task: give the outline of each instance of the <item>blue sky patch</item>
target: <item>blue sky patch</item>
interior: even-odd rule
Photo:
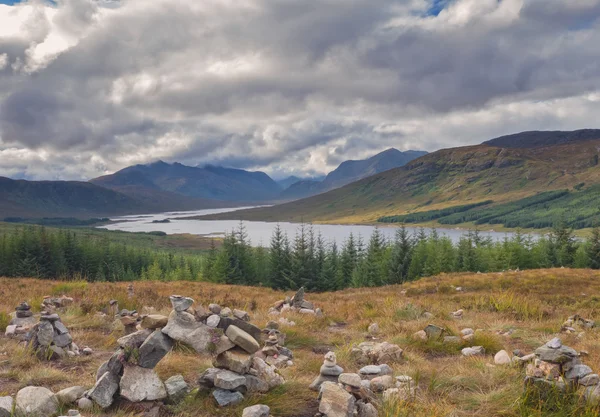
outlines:
[[[426,13],[427,16],[436,16],[449,4],[451,0],[433,0],[429,8]]]

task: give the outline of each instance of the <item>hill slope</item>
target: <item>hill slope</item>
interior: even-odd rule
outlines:
[[[170,195],[166,193],[137,189],[128,195],[90,183],[71,181],[36,181],[14,180],[0,176],[0,218],[11,217],[31,218],[52,217],[73,217],[82,218],[99,217],[137,213],[206,208],[215,207],[215,202]]]
[[[140,187],[147,189],[164,191],[189,197],[230,201],[262,201],[275,198],[281,191],[281,187],[263,172],[254,172],[213,166],[197,167],[186,166],[178,163],[170,164],[160,161],[149,165],[138,165],[126,168],[113,174],[93,179],[89,182],[94,184],[124,192],[128,192],[130,186]]]
[[[382,216],[395,215],[415,211],[424,211],[490,200],[499,203],[517,200],[543,191],[567,189],[600,183],[599,153],[600,140],[595,140],[532,148],[501,148],[485,144],[437,151],[410,162],[406,166],[381,173],[332,191],[292,203],[266,208],[249,210],[210,217],[279,221],[352,222],[373,222]]]
[[[485,145],[509,148],[531,148],[565,144],[575,142],[594,140],[600,139],[600,129],[583,129],[574,131],[531,131],[508,135],[500,137],[484,142]]]

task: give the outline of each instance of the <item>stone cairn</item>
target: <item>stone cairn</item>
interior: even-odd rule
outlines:
[[[6,337],[26,338],[26,334],[33,328],[37,321],[31,310],[31,306],[26,302],[22,302],[16,307],[15,312],[11,314],[12,318],[5,331]]]
[[[284,383],[284,379],[277,373],[276,368],[254,354],[259,353],[262,330],[249,323],[250,316],[242,310],[233,310],[212,304],[206,309],[200,305],[193,307],[194,302],[191,298],[174,295],[169,298],[174,309],[169,316],[149,315],[142,317],[139,324],[140,330],[122,337],[118,340],[119,348],[112,357],[98,368],[96,385],[80,401],[91,400],[103,408],[109,407],[119,398],[135,403],[145,401],[164,401],[177,402],[187,395],[189,388],[181,375],[173,376],[163,383],[153,369],[171,349],[176,341],[186,344],[199,353],[213,356],[213,368],[208,368],[198,379],[201,391],[211,391],[219,407],[241,403],[246,392],[265,392]]]
[[[31,331],[27,335],[28,342],[28,347],[32,349],[40,359],[52,360],[56,360],[68,357],[79,356],[81,353],[79,347],[75,344],[66,326],[62,323],[58,314],[44,311],[40,318],[40,322],[32,327]],[[91,350],[87,347],[84,354],[92,354]]]
[[[322,317],[323,314],[320,308],[315,308],[314,304],[304,299],[305,293],[304,287],[301,287],[292,298],[287,297],[286,299],[277,301],[269,310],[269,315],[279,315],[288,312],[294,312]]]
[[[264,343],[264,347],[254,355],[264,360],[268,364],[280,369],[293,365],[293,352],[284,346],[285,342],[285,334],[279,331],[279,324],[273,321],[270,321],[262,332]]]
[[[535,350],[535,357],[534,362],[527,365],[526,370],[525,384],[526,388],[536,388],[541,392],[563,394],[569,391],[583,390],[583,398],[595,405],[600,404],[600,377],[589,366],[582,364],[580,353],[570,347],[563,345],[559,338],[555,338]]]
[[[361,365],[368,365],[366,364],[378,365],[393,362],[397,362],[403,360],[403,350],[397,345],[386,342],[379,343],[373,342],[364,342],[352,348],[351,353],[352,360]]]
[[[57,297],[45,296],[42,303],[41,308],[45,311],[49,313],[54,313],[57,309],[61,310],[73,304],[74,300],[73,298],[62,295],[61,297]]]
[[[388,401],[399,400],[406,401],[414,399],[416,392],[416,386],[412,378],[404,375],[393,378],[393,370],[387,364],[365,366],[357,373],[344,373],[342,368],[336,363],[336,355],[332,352],[327,352],[320,374],[311,384],[310,389],[319,391],[319,413],[315,416],[338,417],[347,417],[351,416],[366,417],[376,417],[378,414],[376,405],[380,403],[380,398],[376,395],[382,392],[382,398]]]
[[[578,330],[587,330],[592,329],[597,326],[594,320],[584,318],[577,314],[576,315],[570,316],[563,324],[561,328],[561,332],[569,334],[578,332]]]

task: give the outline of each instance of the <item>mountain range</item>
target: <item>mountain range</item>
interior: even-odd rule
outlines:
[[[520,200],[540,193],[555,190],[585,190],[600,183],[600,130],[589,129],[571,132],[526,132],[497,138],[478,145],[439,150],[416,159],[401,167],[376,174],[334,190],[287,204],[204,217],[208,219],[222,219],[227,218],[270,221],[352,222],[375,222],[382,217],[417,212],[426,212],[465,205],[487,202],[497,205]],[[600,212],[595,208],[590,212],[586,211],[580,216],[599,216]],[[587,197],[596,195],[589,191]]]
[[[225,207],[239,205],[272,203],[312,195],[381,170],[401,165],[422,153],[410,151],[403,153],[393,149],[364,161],[347,161],[325,178],[306,179],[290,177],[278,182],[263,173],[210,165],[188,166],[178,163],[171,164],[161,161],[145,165],[137,165],[125,168],[113,174],[92,179],[88,183],[73,181],[29,181],[0,178],[0,194],[3,198],[0,204],[0,219],[8,217],[33,218],[42,217],[73,217],[84,218],[116,215]],[[311,193],[303,189],[301,197],[287,191],[290,187],[301,186],[309,181],[319,185]]]

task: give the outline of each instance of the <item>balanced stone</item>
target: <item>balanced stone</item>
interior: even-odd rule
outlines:
[[[145,329],[155,329],[162,328],[166,326],[168,321],[168,317],[161,315],[149,315],[144,317],[143,316],[141,323],[141,327]]]
[[[173,295],[169,297],[174,310],[177,312],[182,312],[186,310],[192,306],[194,302],[192,298],[180,296],[181,295]]]
[[[343,373],[343,368],[337,365],[331,366],[322,365],[320,369],[320,374],[324,376],[330,376],[337,377]]]
[[[245,350],[249,353],[254,353],[260,350],[260,346],[256,340],[249,334],[243,330],[236,326],[232,325],[227,328],[226,332],[226,336],[235,344]]]
[[[51,323],[47,321],[43,321],[38,324],[37,330],[37,341],[40,345],[45,346],[49,346],[52,344],[54,337],[54,329]]]

